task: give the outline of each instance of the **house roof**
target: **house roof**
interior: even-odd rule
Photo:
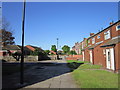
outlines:
[[[109,26],[101,31],[87,38],[88,39],[89,39],[95,36],[109,28],[113,26],[119,22],[120,22],[120,20],[118,20],[118,21]]]
[[[115,38],[117,39],[112,39],[107,42],[103,45],[100,47],[106,47],[116,45],[114,44],[120,43],[120,38]]]
[[[7,45],[4,47],[2,47],[2,50],[21,50],[21,48],[16,45]]]
[[[26,47],[24,47],[24,51],[32,51]],[[18,45],[17,45],[21,50],[22,46]]]
[[[26,45],[29,46],[30,46],[34,48],[35,49],[39,49],[41,51],[45,51],[39,47],[30,45]]]

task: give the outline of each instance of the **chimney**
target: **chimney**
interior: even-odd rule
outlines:
[[[94,33],[90,33],[90,36],[94,35]]]
[[[110,22],[110,26],[111,25],[115,22],[111,21],[113,22]]]

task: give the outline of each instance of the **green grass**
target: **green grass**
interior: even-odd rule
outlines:
[[[100,65],[94,65],[88,64],[84,64],[80,66],[79,69],[101,69],[103,67]]]
[[[68,63],[74,63],[72,62],[81,63],[90,63],[87,61],[83,61],[71,60],[67,60]]]
[[[103,70],[92,70],[95,69],[99,69],[102,67],[98,65],[92,65],[84,64],[80,66],[79,67],[79,68],[73,71],[72,74],[76,82],[80,88],[118,88],[118,74],[111,72],[110,72]]]

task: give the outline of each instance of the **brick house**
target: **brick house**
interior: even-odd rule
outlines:
[[[105,68],[110,69],[114,71],[118,71],[120,68],[119,63],[120,65],[119,58],[120,60],[120,55],[118,51],[119,49],[120,51],[120,20],[114,23],[110,23],[110,26],[109,26],[103,30],[95,34],[93,34],[89,37],[87,39],[88,42],[86,43],[88,43],[86,49],[83,45],[82,47],[84,48],[82,52],[83,56],[83,60],[88,61],[89,61],[93,64],[101,65]],[[82,41],[83,43],[86,41]]]
[[[17,45],[7,45],[3,47],[2,48],[0,51],[0,56],[8,56],[12,54],[13,53],[17,52],[21,52],[21,48]]]
[[[76,52],[77,54],[81,54],[82,52],[81,53],[82,43],[80,42],[81,43],[77,42],[76,42],[74,46],[73,45],[72,50]]]
[[[24,46],[32,51],[35,51],[37,48],[39,51],[43,51],[40,47],[29,45]]]
[[[0,56],[8,56],[12,54],[12,53],[19,52],[21,53],[21,50],[22,46],[18,45],[8,45],[1,47],[2,49],[0,51]],[[29,49],[30,48],[24,47],[24,55],[30,55],[30,51],[31,52],[33,51]]]

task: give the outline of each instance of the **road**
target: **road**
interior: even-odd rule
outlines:
[[[66,63],[67,64],[65,60],[47,60],[45,61],[39,61],[41,62],[31,64],[31,67],[28,69],[24,71],[24,85],[20,85],[19,82],[19,73],[14,74],[5,78],[4,79],[4,83],[3,83],[4,85],[2,86],[6,87],[11,88],[12,85],[13,87],[18,89],[31,88],[75,88],[79,87],[75,84],[75,82],[72,77],[71,74],[71,70],[67,67]],[[12,82],[10,83],[6,82],[9,81],[8,80]]]

